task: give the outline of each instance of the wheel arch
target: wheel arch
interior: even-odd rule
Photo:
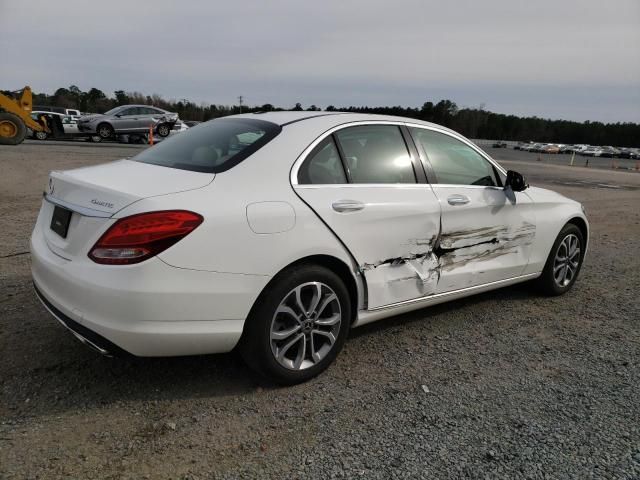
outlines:
[[[252,305],[250,312],[254,309],[262,297],[274,283],[278,281],[282,275],[292,268],[303,265],[318,265],[326,268],[340,277],[348,291],[351,301],[351,324],[356,322],[359,302],[359,294],[357,281],[350,268],[344,261],[332,255],[320,254],[306,256],[292,262],[285,266],[275,275],[271,279],[262,290]]]
[[[583,238],[585,242],[585,254],[588,247],[589,241],[589,230],[587,222],[582,218],[578,216],[568,219],[567,224],[571,224],[575,225],[579,229],[582,234]]]

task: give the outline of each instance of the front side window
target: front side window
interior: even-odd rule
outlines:
[[[413,137],[422,148],[426,154],[435,174],[438,183],[445,184],[487,186],[498,186],[495,171],[491,163],[470,147],[462,142],[446,134],[426,129],[412,127],[410,130]]]
[[[322,141],[313,151],[301,166],[298,175],[298,180],[299,184],[346,184],[347,180],[340,157],[332,136],[329,136]]]
[[[410,156],[400,130],[398,126],[388,125],[367,125],[346,128],[337,132],[335,135],[342,149],[350,175],[352,183],[368,184],[375,183],[417,183]]]
[[[203,123],[187,130],[179,135],[173,136],[133,157],[135,161],[173,168],[206,173],[218,173],[226,171],[254,153],[278,135],[282,129],[279,125],[262,120],[222,118]]]

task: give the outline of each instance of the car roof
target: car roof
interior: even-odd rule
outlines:
[[[350,122],[373,121],[387,121],[411,123],[434,127],[456,133],[451,130],[440,125],[412,118],[397,116],[335,111],[318,111],[314,112],[310,111],[278,111],[276,112],[261,112],[236,115],[221,118],[248,118],[266,121],[274,123],[280,126],[285,126],[289,124],[301,122],[309,122],[321,118],[324,125],[336,126]]]
[[[167,111],[159,107],[153,105],[137,104],[125,104],[127,105],[122,105],[116,108],[120,108],[139,107],[147,107],[156,109],[164,111]]]

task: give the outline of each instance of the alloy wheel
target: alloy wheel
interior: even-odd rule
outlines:
[[[280,303],[272,319],[270,330],[271,351],[278,363],[285,368],[295,370],[302,370],[312,367],[322,360],[333,349],[340,331],[342,316],[340,303],[337,294],[327,285],[320,282],[309,282],[300,285],[289,292]]]
[[[580,241],[575,234],[568,234],[562,241],[558,247],[554,261],[553,274],[554,279],[557,285],[563,288],[570,284],[575,277],[577,273],[580,262]]]

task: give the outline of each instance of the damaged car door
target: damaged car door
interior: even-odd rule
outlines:
[[[440,278],[438,282],[437,293],[446,292],[489,283],[519,276],[527,265],[533,246],[536,230],[534,204],[525,192],[516,192],[504,188],[504,174],[474,147],[447,133],[426,128],[411,127],[410,131],[424,160],[432,187],[442,206],[442,224],[434,251],[437,258]]]
[[[297,182],[294,187],[299,195],[333,231],[349,250],[358,263],[367,285],[367,305],[369,309],[417,298],[434,293],[436,288],[438,273],[433,267],[432,250],[440,226],[440,205],[431,187],[426,181],[417,153],[408,137],[408,132],[395,124],[368,124],[342,128],[327,136],[311,151],[299,168]]]

